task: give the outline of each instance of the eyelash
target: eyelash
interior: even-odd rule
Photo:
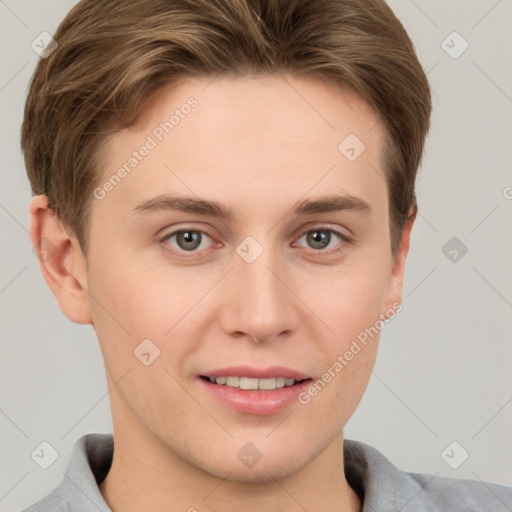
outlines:
[[[306,234],[316,231],[328,232],[338,237],[340,241],[336,248],[326,249],[321,250],[309,249],[316,255],[332,255],[343,250],[345,245],[352,243],[352,239],[332,228],[325,226],[318,226],[309,229],[301,233],[296,239],[295,243]],[[160,239],[160,241],[163,245],[164,249],[172,254],[185,259],[194,257],[201,251],[189,251],[187,256],[187,251],[176,249],[170,246],[168,242],[169,239],[177,234],[189,231],[205,235],[213,240],[213,238],[207,232],[191,227],[184,227],[177,230],[170,232]],[[205,250],[210,252],[212,248]]]

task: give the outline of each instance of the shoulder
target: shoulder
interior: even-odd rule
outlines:
[[[407,472],[401,470],[392,464],[384,455],[374,448],[361,442],[346,440],[344,444],[344,459],[346,476],[350,485],[364,497],[363,512],[394,510],[405,512],[459,511],[464,512],[510,512],[512,508],[512,488],[496,484],[476,480],[442,477],[437,474],[430,474]]]
[[[437,506],[432,510],[455,510],[471,512],[484,510],[488,512],[510,512],[512,508],[512,488],[479,480],[461,479],[440,476],[431,474],[411,473],[403,472],[404,480],[407,480],[419,490],[418,501]]]
[[[102,434],[94,433],[83,436],[76,441],[61,481],[59,485],[43,498],[26,508],[21,512],[111,512],[103,498],[99,489],[98,482],[102,481],[108,472],[112,461],[113,449],[113,436],[109,434]]]
[[[46,496],[40,500],[26,508],[20,512],[70,512],[69,502],[59,489],[55,489]]]

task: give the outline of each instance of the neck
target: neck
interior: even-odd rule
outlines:
[[[152,510],[156,512],[174,510],[209,512],[218,511],[227,512],[243,510],[249,512],[257,511],[302,512],[306,510],[321,510],[325,512],[359,512],[363,506],[360,499],[345,479],[342,435],[338,435],[315,460],[288,478],[260,483],[241,483],[213,476],[187,462],[164,445],[141,425],[117,429],[114,422],[115,447],[112,465],[106,478],[99,486],[102,495],[113,512],[133,512],[141,510]]]

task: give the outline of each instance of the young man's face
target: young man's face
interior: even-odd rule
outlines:
[[[370,377],[377,350],[378,335],[352,345],[364,331],[373,327],[400,302],[405,246],[394,263],[391,255],[387,191],[382,163],[382,127],[376,114],[357,96],[315,79],[258,78],[186,79],[162,92],[138,126],[118,132],[106,142],[104,183],[133,157],[118,180],[96,192],[89,229],[86,280],[90,311],[106,362],[116,437],[130,442],[139,456],[174,457],[217,476],[243,481],[262,481],[294,474],[331,446],[359,402]],[[232,214],[222,218],[204,207],[203,213],[173,209],[171,197],[216,203]],[[279,376],[306,382],[267,391],[245,390],[209,382],[208,377],[251,377],[229,380],[227,384],[268,387],[284,384]],[[306,202],[339,198],[342,208],[294,212]],[[320,379],[316,393],[310,387]]]

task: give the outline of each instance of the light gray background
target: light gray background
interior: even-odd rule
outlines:
[[[403,297],[404,309],[382,333],[378,360],[366,396],[345,430],[345,436],[374,445],[403,470],[475,479],[512,485],[512,338],[512,240],[511,234],[512,206],[512,181],[510,147],[512,143],[512,73],[510,68],[512,7],[511,0],[391,0],[390,4],[409,32],[432,84],[434,105],[433,123],[418,184],[420,215],[414,228]],[[63,316],[42,277],[27,234],[30,192],[19,147],[19,131],[28,82],[38,59],[30,44],[43,30],[53,33],[74,1],[28,1],[0,0],[2,70],[0,75],[2,183],[0,192],[1,254],[0,294],[2,323],[0,428],[2,432],[0,510],[18,511],[51,491],[59,482],[75,440],[89,432],[111,432],[109,402],[100,352],[92,327],[74,325]],[[44,471],[29,456],[42,441],[48,441],[60,454],[55,463]],[[440,455],[454,439],[469,453],[469,458],[456,470],[450,468]],[[470,44],[468,50],[453,60],[440,45],[455,30]],[[469,248],[467,253],[455,264],[443,254],[442,247],[455,235]],[[460,49],[458,41],[446,43]]]

